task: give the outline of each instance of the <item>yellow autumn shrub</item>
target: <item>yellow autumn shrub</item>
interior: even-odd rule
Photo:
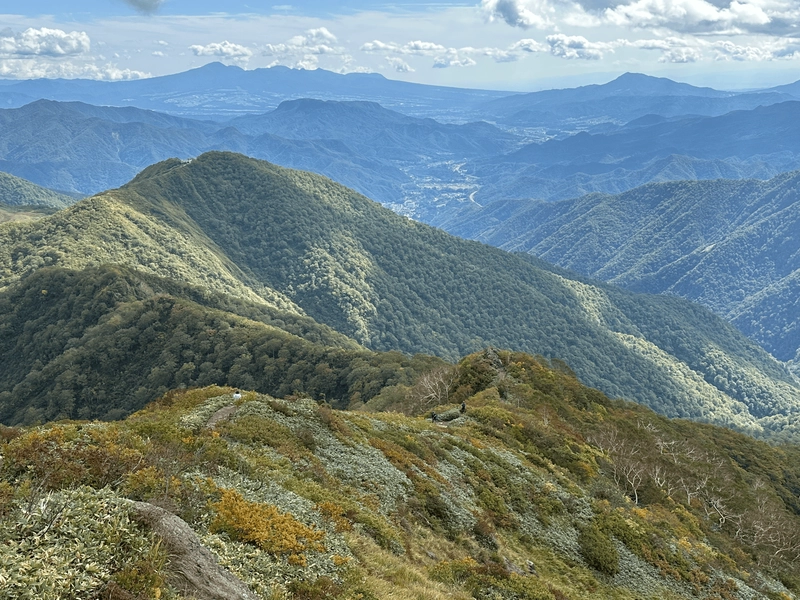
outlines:
[[[299,554],[307,550],[325,551],[321,542],[326,532],[301,523],[290,514],[281,512],[273,505],[247,501],[233,489],[227,489],[222,492],[220,501],[212,505],[217,513],[210,527],[212,532],[222,532],[228,534],[231,539],[253,544],[274,555],[289,555],[294,564],[302,559]]]

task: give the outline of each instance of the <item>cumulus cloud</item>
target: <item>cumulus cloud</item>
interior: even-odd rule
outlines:
[[[393,67],[396,72],[403,73],[407,73],[416,71],[412,67],[401,58],[397,57],[390,56],[386,58],[387,62]]]
[[[253,54],[251,50],[244,46],[226,41],[220,42],[216,42],[205,45],[193,45],[188,48],[197,56],[213,56],[237,62],[247,62]]]
[[[302,35],[294,36],[284,43],[266,45],[262,53],[265,56],[281,56],[294,57],[310,55],[333,55],[340,56],[345,54],[345,49],[338,45],[337,37],[324,27],[306,30]]]
[[[629,3],[610,6],[603,11],[603,16],[607,22],[620,26],[642,28],[667,28],[674,31],[698,33],[740,33],[753,32],[781,34],[791,32],[796,34],[796,24],[800,14],[800,8],[796,0],[732,0],[726,4],[724,0],[713,3],[706,0],[635,0]]]
[[[161,6],[165,0],[123,0],[129,5],[139,12],[146,14],[151,14],[157,11]]]
[[[646,50],[656,50],[661,51],[661,55],[658,60],[663,63],[692,63],[698,61],[704,56],[700,48],[701,43],[697,41],[687,40],[675,37],[668,37],[661,39],[649,39],[637,40],[627,44],[633,47]]]
[[[672,36],[663,38],[637,40],[624,43],[628,46],[644,50],[653,50],[662,51],[658,61],[664,63],[693,63],[709,57],[716,61],[758,62],[800,58],[800,41],[773,37],[761,39],[762,45],[738,44],[730,40],[717,40],[711,41],[705,38],[691,36],[679,37]]]
[[[417,40],[401,44],[376,40],[364,44],[360,47],[361,51],[371,53],[383,53],[388,62],[393,65],[398,64],[395,59],[402,56],[425,56],[434,58],[432,66],[436,68],[461,67],[475,66],[477,63],[474,57],[485,56],[498,63],[518,61],[524,55],[547,50],[548,47],[532,39],[522,39],[506,48],[486,47],[474,47],[468,46],[459,48],[447,47],[437,43]]]
[[[319,60],[317,56],[313,54],[308,54],[297,60],[293,66],[295,68],[307,70],[314,70],[318,68],[318,62]]]
[[[800,41],[796,40],[782,40],[780,44],[775,49],[771,50],[771,58],[778,59],[793,59],[800,58]]]
[[[436,68],[461,67],[468,67],[477,65],[476,61],[469,57],[463,57],[456,55],[452,55],[450,56],[444,56],[438,57],[434,60],[433,67]]]
[[[516,42],[509,47],[509,51],[515,52],[516,51],[522,51],[528,53],[533,53],[545,51],[548,47],[532,39],[523,39]]]
[[[38,56],[60,57],[87,54],[90,50],[91,43],[88,35],[84,32],[73,31],[69,33],[59,29],[40,28],[39,29],[30,28],[20,33],[16,33],[9,29],[0,31],[0,56],[8,58]]]
[[[621,41],[613,42],[591,42],[582,36],[568,36],[560,33],[551,35],[546,37],[546,41],[550,48],[550,53],[555,56],[568,59],[598,60],[603,58],[605,52],[613,52],[616,47],[625,44]]]
[[[0,77],[19,79],[57,78],[71,79],[77,78],[113,81],[139,79],[149,77],[149,73],[128,69],[121,69],[112,64],[98,65],[94,63],[80,63],[69,61],[50,62],[33,59],[13,60],[0,60]]]
[[[363,44],[360,49],[366,52],[388,52],[401,55],[431,56],[435,56],[450,51],[447,47],[431,42],[427,42],[419,40],[409,42],[403,45],[392,43],[385,43],[375,39],[374,41]]]
[[[795,41],[783,41],[779,42],[772,47],[759,47],[748,45],[740,45],[728,40],[719,40],[710,44],[715,60],[720,61],[739,61],[758,62],[789,58],[789,59],[796,58],[800,49],[800,45]]]
[[[543,29],[553,26],[552,18],[554,11],[553,7],[544,0],[481,0],[480,7],[488,21],[501,20],[512,26],[526,29],[532,27]]]

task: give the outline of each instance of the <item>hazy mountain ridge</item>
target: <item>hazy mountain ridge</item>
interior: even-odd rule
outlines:
[[[703,309],[673,298],[640,297],[595,283],[566,278],[523,259],[473,242],[467,242],[399,216],[325,178],[226,153],[209,153],[189,162],[171,160],[148,168],[126,187],[86,200],[39,223],[4,226],[1,262],[8,293],[16,294],[41,266],[81,268],[97,263],[123,263],[146,272],[233,295],[251,303],[304,313],[373,349],[431,353],[450,358],[487,344],[519,348],[566,360],[582,379],[612,394],[642,401],[665,413],[724,423],[756,433],[791,434],[791,416],[800,408],[800,392],[788,374],[753,343]],[[167,383],[184,367],[188,383],[203,379],[198,362],[179,358],[167,367]]]
[[[149,164],[172,157],[190,158],[212,149],[236,151],[291,167],[312,170],[329,176],[387,204],[401,205],[407,196],[420,196],[423,204],[432,202],[436,191],[425,188],[429,170],[441,164],[514,147],[516,138],[487,124],[443,125],[429,119],[410,118],[366,103],[344,104],[313,102],[310,110],[288,112],[294,106],[308,107],[310,100],[288,105],[282,110],[243,121],[249,134],[229,125],[189,120],[132,108],[98,107],[84,104],[39,101],[17,109],[0,111],[0,121],[6,125],[0,131],[0,169],[48,187],[91,194],[124,184]],[[462,184],[464,177],[445,166],[445,184]],[[329,119],[325,107],[344,116],[334,121]],[[292,140],[269,132],[271,128],[291,136]],[[370,123],[372,139],[362,137]],[[331,136],[325,140],[324,122]]]
[[[193,118],[214,118],[222,120],[244,114],[261,113],[274,109],[284,100],[311,97],[327,100],[358,101],[372,101],[420,117],[448,118],[457,121],[462,121],[464,112],[489,99],[505,96],[510,92],[465,89],[415,84],[387,79],[379,74],[352,73],[344,75],[320,69],[313,70],[293,69],[282,66],[250,70],[219,63],[212,63],[181,73],[133,81],[107,82],[84,80],[37,80],[8,82],[0,88],[0,105],[15,107],[42,98],[60,101],[76,101],[120,106],[135,105],[142,108]]]
[[[604,122],[623,124],[646,115],[655,114],[664,117],[687,115],[717,116],[736,110],[748,110],[798,98],[792,86],[750,93],[729,92],[697,87],[663,78],[652,77],[635,73],[627,73],[605,84],[540,91],[494,99],[480,107],[505,124],[557,128],[585,128],[589,125]]]
[[[437,123],[432,119],[416,119],[384,108],[375,102],[354,102],[346,103],[305,99],[283,102],[272,112],[263,115],[240,117],[231,121],[231,125],[246,133],[253,134],[271,133],[289,139],[338,139],[365,154],[374,154],[387,158],[411,159],[440,154],[451,155],[455,159],[504,153],[518,145],[518,137],[501,131],[485,122],[459,125]]]

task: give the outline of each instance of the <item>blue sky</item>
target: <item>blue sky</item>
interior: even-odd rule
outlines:
[[[0,78],[77,77],[114,80],[164,75],[218,61],[250,69],[279,64],[296,68],[323,68],[340,72],[377,72],[391,78],[424,83],[513,90],[529,90],[607,81],[629,70],[720,88],[737,89],[771,86],[800,79],[800,0],[496,0],[373,2],[356,0],[334,3],[315,0],[287,3],[232,0],[224,2],[176,0],[31,0],[0,8]]]

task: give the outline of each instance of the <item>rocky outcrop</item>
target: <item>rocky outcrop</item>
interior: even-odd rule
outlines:
[[[131,502],[132,514],[135,519],[146,526],[163,539],[164,546],[169,553],[171,577],[169,583],[182,594],[200,600],[260,600],[241,580],[219,565],[215,557],[202,543],[198,537],[185,521],[173,514],[161,508],[145,502]]]

